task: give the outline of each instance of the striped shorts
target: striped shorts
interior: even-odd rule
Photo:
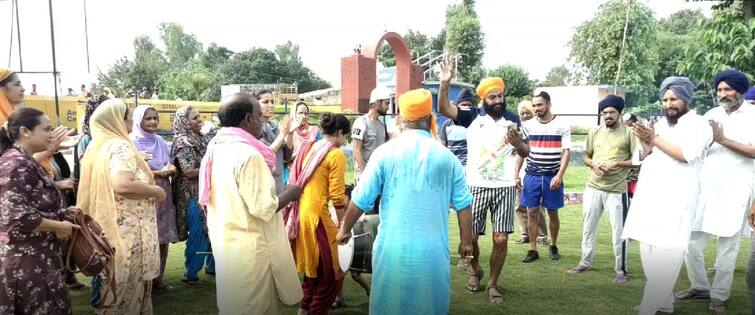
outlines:
[[[474,218],[473,221],[473,232],[477,235],[484,235],[486,228],[485,220],[487,215],[487,211],[491,210],[491,221],[493,228],[493,232],[514,233],[515,202],[516,190],[514,186],[508,187],[492,188],[478,187],[470,186],[470,191],[473,197],[472,209]]]

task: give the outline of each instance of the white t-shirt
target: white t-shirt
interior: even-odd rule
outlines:
[[[466,169],[467,181],[470,186],[490,188],[510,187],[515,185],[515,177],[516,150],[508,141],[506,136],[509,126],[517,124],[502,117],[497,122],[488,115],[476,117],[467,130],[467,148],[468,152]]]

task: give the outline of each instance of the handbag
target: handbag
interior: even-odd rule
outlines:
[[[77,269],[86,276],[93,276],[104,274],[112,289],[111,292],[115,293],[115,272],[114,268],[115,258],[115,248],[111,245],[99,224],[91,217],[80,212],[66,216],[66,220],[81,227],[73,231],[72,236],[68,244],[66,259],[66,268],[73,273]]]

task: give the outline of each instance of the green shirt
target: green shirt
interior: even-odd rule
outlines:
[[[636,148],[637,141],[630,129],[621,124],[614,130],[601,126],[592,129],[587,136],[585,154],[592,158],[594,165],[604,162],[619,162],[631,160],[632,155]],[[597,176],[594,171],[589,171],[587,184],[591,187],[599,190],[611,192],[625,192],[627,189],[627,179],[631,169],[625,168],[617,167],[608,171],[602,176]]]

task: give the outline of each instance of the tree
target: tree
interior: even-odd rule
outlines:
[[[161,88],[161,97],[168,99],[175,99],[180,98],[186,100],[209,101],[213,100],[214,96],[211,89],[214,75],[209,69],[205,68],[201,61],[197,59],[192,59],[181,69],[175,68],[164,74],[160,77],[159,84]]]
[[[669,16],[658,21],[658,30],[672,33],[678,35],[688,35],[696,26],[698,20],[706,18],[705,17],[700,10],[695,10],[685,9],[674,13]]]
[[[711,7],[712,9],[717,10],[725,10],[729,8],[736,8],[740,12],[740,16],[748,23],[755,15],[755,1],[747,0],[719,0],[719,2]],[[695,1],[703,1],[701,0],[692,0]]]
[[[658,23],[657,45],[658,49],[658,70],[655,76],[655,86],[659,86],[665,78],[678,74],[677,69],[684,53],[685,48],[694,44],[693,39],[690,35],[695,29],[698,21],[705,18],[703,14],[698,10],[681,10],[671,15],[667,18],[661,19]]]
[[[430,51],[430,40],[428,36],[417,31],[409,30],[403,36],[403,37],[411,54],[410,58],[415,59],[426,54]],[[396,66],[394,52],[388,43],[383,43],[380,48],[378,57],[378,61],[382,63],[386,67]]]
[[[290,41],[283,44],[277,45],[275,49],[275,53],[280,61],[285,64],[299,67],[304,66],[302,62],[299,55],[299,46],[295,44]]]
[[[535,82],[529,78],[529,74],[521,67],[513,65],[502,65],[497,68],[488,71],[487,75],[490,76],[499,77],[503,78],[506,86],[505,93],[506,97],[520,98],[527,96],[532,95],[535,86]]]
[[[387,42],[383,42],[381,46],[378,55],[378,59],[377,61],[382,63],[384,67],[391,67],[396,65],[395,56],[393,50]]]
[[[218,69],[233,56],[234,52],[227,48],[222,46],[219,46],[215,43],[211,43],[207,48],[207,50],[203,53],[202,53],[200,58],[204,67],[213,70]]]
[[[444,27],[436,36],[430,39],[430,50],[439,51],[444,51],[445,47],[446,37],[446,30]]]
[[[482,69],[482,59],[485,47],[484,42],[484,35],[481,30],[480,22],[474,8],[474,1],[465,1],[462,3],[449,6],[446,11],[446,17],[445,50],[454,54],[461,54],[462,57],[458,65],[458,75],[462,81],[476,84],[481,79]]]
[[[551,68],[546,76],[546,80],[540,84],[543,86],[551,87],[556,86],[564,86],[568,84],[571,76],[569,71],[567,67],[563,65]]]
[[[621,49],[626,17],[627,5],[624,1],[616,0],[611,0],[602,5],[594,18],[578,26],[569,44],[571,48],[570,59],[588,84],[601,84],[614,83],[622,53]],[[618,84],[627,86],[648,84],[652,84],[657,70],[656,29],[656,23],[650,9],[640,2],[634,1],[631,5],[631,12],[628,25],[626,42],[621,73]]]
[[[160,76],[163,72],[167,70],[165,59],[162,53],[147,36],[141,36],[134,39],[134,60],[132,61],[125,57],[120,58],[107,72],[99,71],[98,76],[101,87],[108,87],[117,95],[123,95],[134,86],[138,88],[143,87],[150,89],[155,87]]]
[[[253,49],[235,54],[231,60],[223,66],[224,82],[235,84],[268,83],[276,83],[280,76],[276,75],[282,68],[274,52],[268,50],[264,48],[253,48]]]
[[[408,30],[406,34],[403,36],[406,43],[411,52],[413,59],[417,58],[426,54],[430,52],[430,40],[428,36],[418,31]]]
[[[282,77],[279,82],[292,83],[296,82],[298,85],[298,91],[302,93],[332,87],[329,83],[321,79],[303,64],[299,55],[299,46],[289,41],[281,45],[276,45],[275,53],[279,61],[280,70],[279,73]]]
[[[220,86],[224,84],[237,83],[297,83],[300,92],[304,92],[331,87],[328,82],[320,78],[304,65],[300,58],[298,45],[289,41],[277,46],[274,52],[263,48],[253,48],[247,51],[236,53],[225,47],[212,43],[203,52],[202,45],[193,34],[186,34],[180,25],[173,23],[162,23],[159,29],[167,51],[162,51],[146,36],[137,37],[134,41],[135,56],[132,60],[126,57],[119,59],[108,70],[98,72],[99,86],[111,88],[117,95],[123,95],[131,86],[152,88],[157,86],[161,87],[161,95],[167,98],[180,98],[188,100],[218,101],[220,97]]]
[[[130,81],[129,74],[132,67],[132,63],[127,57],[122,57],[116,61],[106,72],[98,71],[98,77],[99,85],[102,89],[106,87],[110,89],[117,95],[124,95],[124,91],[132,85],[126,81]]]
[[[198,56],[203,50],[202,45],[193,34],[186,34],[184,31],[182,26],[176,23],[160,23],[160,31],[161,37],[166,47],[166,56],[172,67],[179,67],[185,64],[190,60]]]
[[[679,64],[678,71],[689,76],[695,82],[703,84],[707,91],[711,90],[710,81],[716,73],[727,68],[734,68],[751,75],[755,72],[755,18],[745,23],[740,11],[734,7],[730,7],[715,12],[711,19],[698,21],[698,26],[692,36],[694,45],[688,45],[684,51],[683,61]]]
[[[130,80],[124,88],[130,88],[130,84],[139,87],[144,87],[151,89],[155,87],[160,76],[163,72],[167,71],[166,61],[162,51],[161,52],[147,36],[141,36],[134,39],[135,57],[130,70]]]

